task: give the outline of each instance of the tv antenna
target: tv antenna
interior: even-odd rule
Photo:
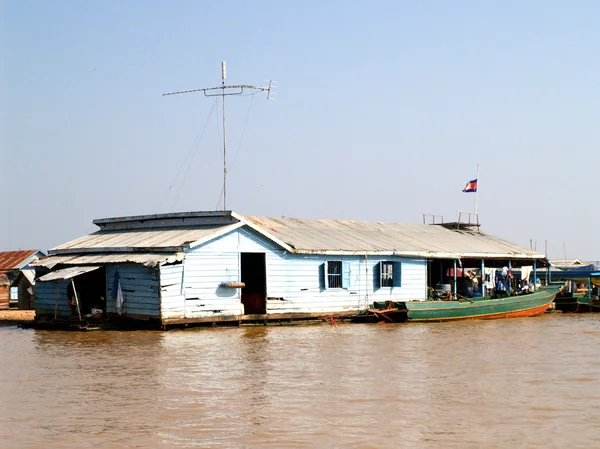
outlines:
[[[268,85],[264,87],[249,85],[226,85],[226,61],[221,61],[222,85],[217,87],[205,88],[165,93],[161,95],[165,96],[199,92],[203,92],[206,97],[210,97],[221,96],[223,112],[222,117],[223,139],[223,211],[227,210],[226,203],[227,191],[226,187],[227,179],[227,152],[226,129],[226,120],[225,97],[233,95],[241,95],[247,90],[252,90],[257,91],[254,93],[263,92],[267,92],[267,99],[271,98],[272,81],[269,80]]]

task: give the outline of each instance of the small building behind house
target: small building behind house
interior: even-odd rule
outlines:
[[[41,250],[19,250],[17,251],[10,251],[0,252],[0,309],[17,308],[23,310],[31,310],[35,308],[35,298],[34,294],[35,276],[35,270],[30,264],[34,262],[45,255]]]
[[[36,316],[39,323],[68,323],[97,322],[160,328],[197,324],[285,323],[292,320],[353,318],[376,301],[423,301],[438,285],[457,290],[456,273],[479,272],[483,284],[487,270],[527,265],[546,260],[543,255],[477,230],[440,225],[243,216],[231,211],[216,211],[148,215],[94,220],[100,230],[49,250],[49,257],[36,262]]]

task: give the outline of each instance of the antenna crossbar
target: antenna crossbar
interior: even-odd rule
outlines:
[[[226,73],[226,68],[224,60],[221,65],[222,69],[222,85],[217,87],[206,88],[172,92],[161,94],[165,96],[201,92],[207,97],[221,96],[223,105],[223,210],[227,209],[226,203],[227,193],[226,185],[227,183],[227,159],[225,107],[225,96],[242,95],[245,90],[253,90],[267,93],[267,99],[271,98],[272,81],[269,81],[268,86],[263,87],[248,85],[233,85],[227,86],[225,85]]]
[[[239,95],[243,93],[246,89],[250,89],[270,93],[271,86],[262,87],[249,85],[233,85],[229,86],[221,86],[208,88],[188,90],[182,91],[172,92],[161,94],[164,96],[182,94],[199,92],[203,92],[208,97],[212,96],[233,95]],[[238,89],[238,92],[226,93],[222,92],[228,89]],[[217,90],[221,91],[220,93],[212,94],[207,94],[207,92]]]

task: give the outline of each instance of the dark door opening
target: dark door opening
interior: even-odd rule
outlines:
[[[80,275],[72,279],[67,280],[68,284],[67,290],[69,302],[73,315],[78,315],[76,303],[74,300],[73,283],[75,286],[77,297],[82,317],[89,317],[94,314],[104,316],[106,315],[106,272],[105,267],[100,267],[99,269],[86,273]],[[95,312],[100,310],[103,311],[101,313]]]
[[[264,253],[241,253],[241,281],[246,285],[242,289],[242,302],[245,314],[266,314],[266,266]]]

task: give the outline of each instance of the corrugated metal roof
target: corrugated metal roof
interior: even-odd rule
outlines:
[[[109,231],[101,230],[69,242],[49,250],[49,254],[56,255],[91,253],[138,252],[166,252],[173,253],[182,251],[197,243],[239,226],[239,224],[214,225],[208,225],[188,227],[149,229],[129,229]]]
[[[30,258],[40,251],[38,250],[20,250],[18,251],[12,251],[0,252],[0,270],[9,270],[22,268]]]
[[[333,254],[356,253],[360,254],[377,253],[408,255],[423,257],[477,257],[544,258],[544,255],[524,248],[502,239],[477,231],[453,230],[437,225],[354,221],[348,220],[330,220],[262,217],[252,217],[246,216],[246,220],[294,248],[297,253],[326,253]]]
[[[93,271],[100,268],[99,266],[75,266],[55,271],[44,275],[37,279],[42,282],[57,280],[62,280],[69,279],[88,272]]]
[[[300,253],[331,254],[368,254],[397,255],[431,258],[459,258],[463,257],[490,258],[543,259],[544,255],[482,232],[465,230],[453,230],[439,225],[333,220],[241,216],[233,212],[227,212],[227,220],[221,224],[214,224],[214,217],[207,215],[206,219],[210,224],[202,225],[154,228],[152,216],[143,216],[144,220],[139,220],[135,217],[127,217],[124,229],[118,229],[123,219],[104,219],[117,227],[110,230],[104,229],[54,248],[49,252],[55,257],[79,256],[71,259],[54,259],[58,263],[68,264],[137,263],[154,266],[165,261],[165,255],[178,253],[229,232],[240,226],[247,225],[289,251]],[[168,221],[169,214],[159,215],[161,225]],[[128,228],[130,223],[138,225],[142,222],[143,228]],[[200,214],[193,219],[203,219]]]
[[[50,256],[35,262],[34,266],[41,266],[51,269],[58,264],[67,265],[81,265],[98,264],[123,263],[130,263],[141,264],[150,267],[155,267],[162,263],[172,263],[183,260],[185,254],[179,251],[178,253],[168,254],[134,253],[101,254],[57,256]]]

